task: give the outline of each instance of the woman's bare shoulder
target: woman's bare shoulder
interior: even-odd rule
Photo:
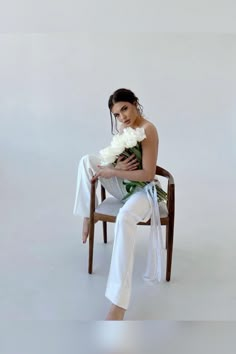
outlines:
[[[144,124],[142,126],[146,132],[152,132],[157,134],[157,129],[155,125],[151,122],[147,120],[145,120]]]

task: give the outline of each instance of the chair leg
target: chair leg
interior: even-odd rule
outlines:
[[[173,248],[174,227],[174,218],[170,218],[169,220],[169,224],[167,228],[167,258],[166,275],[166,281],[170,281],[171,275],[172,258]]]
[[[104,243],[107,243],[107,222],[103,222],[103,235]]]
[[[88,273],[91,274],[92,274],[93,268],[93,257],[94,241],[94,226],[95,228],[94,220],[91,220],[90,218],[89,236],[89,256],[88,269]]]

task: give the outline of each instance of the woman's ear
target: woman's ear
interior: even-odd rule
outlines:
[[[135,102],[134,103],[134,104],[139,115],[141,116],[141,112],[139,103],[137,101]]]

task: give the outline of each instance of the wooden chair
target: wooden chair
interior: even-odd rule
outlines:
[[[103,222],[103,233],[104,243],[107,243],[107,222],[111,222],[114,223],[120,207],[122,206],[122,203],[115,198],[111,197],[106,198],[105,188],[101,185],[101,203],[95,208],[95,186],[96,182],[91,182],[90,216],[89,251],[88,271],[91,275],[93,266],[94,233],[95,224],[98,220]],[[170,281],[171,275],[172,256],[173,248],[174,226],[175,197],[175,188],[174,179],[172,175],[166,170],[160,166],[156,166],[156,175],[162,176],[168,178],[167,195],[167,204],[164,204],[165,207],[164,210],[160,210],[160,215],[161,225],[166,225],[166,245],[167,253],[166,276],[166,281]],[[137,225],[150,225],[150,220],[146,222],[141,222]],[[109,214],[103,212],[104,206],[109,210]]]

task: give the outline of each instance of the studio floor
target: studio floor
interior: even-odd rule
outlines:
[[[72,215],[73,203],[73,193],[62,203],[55,198],[59,186],[55,185],[47,194],[38,195],[37,203],[29,189],[36,187],[28,185],[28,195],[18,188],[17,194],[5,199],[4,209],[1,205],[1,236],[0,279],[1,289],[0,318],[6,320],[104,320],[109,307],[109,302],[104,296],[113,243],[113,224],[108,224],[108,245],[102,242],[102,223],[96,223],[94,259],[94,274],[87,274],[88,244],[83,245],[81,241],[81,219]],[[131,303],[125,317],[126,320],[188,320],[192,321],[199,320],[236,320],[235,241],[233,210],[234,201],[227,200],[227,195],[215,196],[212,200],[206,198],[203,203],[201,197],[185,188],[183,193],[177,192],[174,245],[171,281],[149,285],[142,279],[145,270],[148,235],[148,227],[138,226]],[[179,201],[187,201],[190,196],[196,202],[183,207]],[[228,203],[227,213],[222,214],[222,204]],[[220,199],[221,208],[215,207]],[[214,213],[210,213],[214,204]],[[202,202],[203,210],[199,209]]]

